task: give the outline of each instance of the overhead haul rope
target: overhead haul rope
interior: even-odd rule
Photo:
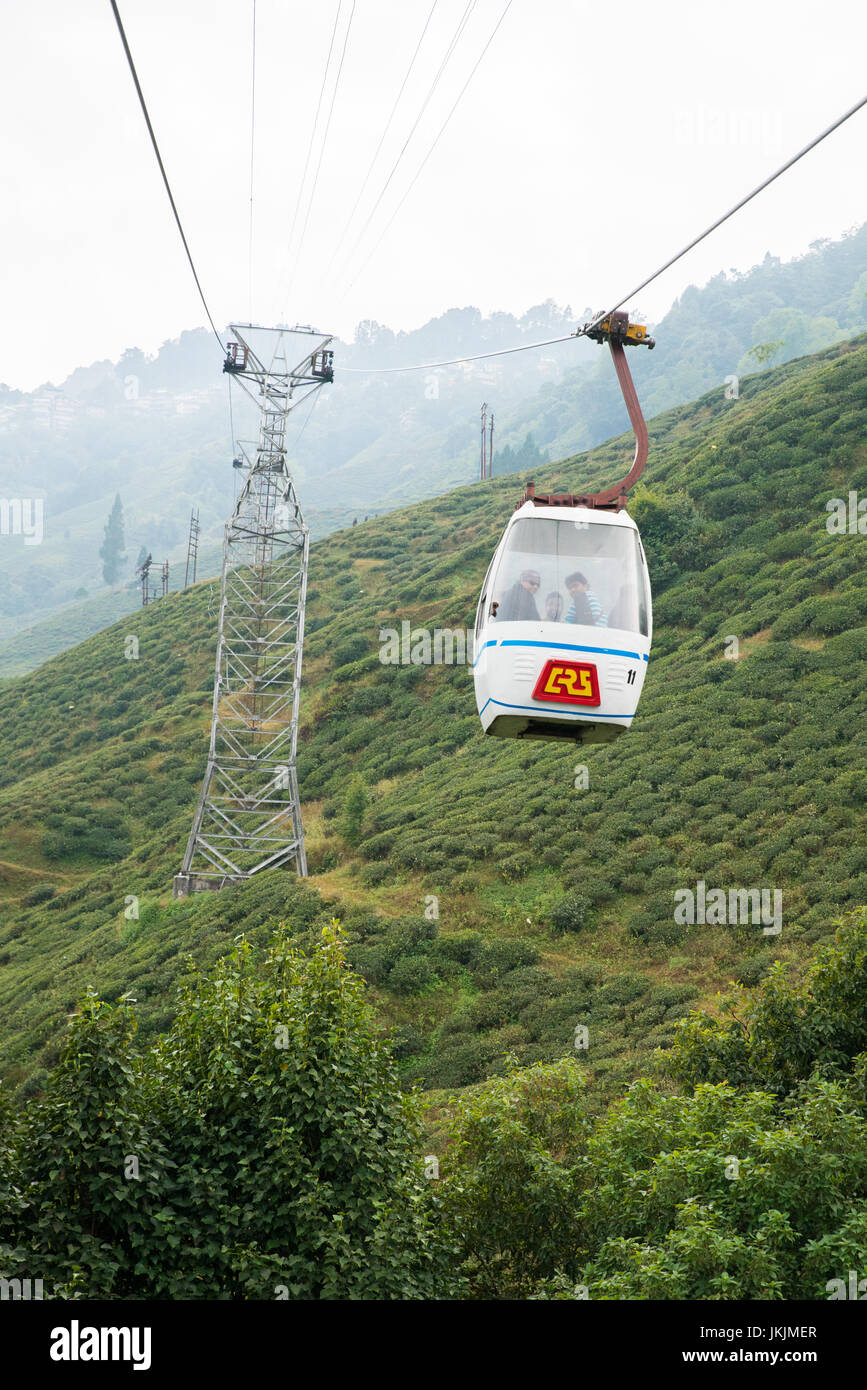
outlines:
[[[207,303],[193,260],[167,176],[143,94],[116,1],[110,0],[130,70],[158,164],[178,229],[203,306],[213,332],[219,343],[222,350],[226,351],[225,345],[217,329]]]
[[[459,364],[532,349],[573,340],[577,335],[573,332],[565,336],[493,351],[442,361],[431,362],[400,367],[376,368],[364,368],[340,367],[341,372],[348,372],[368,374],[377,374],[396,373],[429,369]]]
[[[619,308],[629,299],[636,295],[749,202],[790,168],[859,110],[867,104],[867,96],[865,96],[793,156],[694,239],[656,271],[604,313],[598,316],[591,327]]]
[[[292,246],[313,147],[323,98],[342,6],[342,0],[338,0],[337,9],[331,35],[327,57],[309,141],[302,175],[298,190],[287,246],[290,262],[290,282],[293,274]],[[283,318],[286,319],[286,312],[284,308]]]
[[[312,416],[315,410],[321,394],[317,390],[313,395],[313,400],[309,411],[293,444],[293,448],[297,452],[302,438],[306,430]]]
[[[254,216],[254,159],[255,137],[255,97],[256,75],[256,0],[252,0],[252,49],[251,72],[251,114],[250,137],[250,181],[249,204],[249,252],[248,279],[250,314],[250,320],[253,321],[253,238]]]
[[[840,127],[867,104],[866,94],[824,130],[637,286],[589,324],[564,337],[435,362],[388,368],[355,368],[343,367],[343,371],[365,374],[384,374],[430,369],[500,356],[564,342],[583,335],[656,279]],[[207,303],[184,231],[153,128],[116,0],[110,0],[111,5],[152,145],[174,217],[199,295],[212,330],[222,350],[226,350]],[[399,209],[432,153],[475,71],[485,54],[511,5],[510,0],[459,96],[393,217]],[[320,95],[320,106],[323,93],[341,6],[339,3]],[[341,58],[341,68],[352,17],[351,13]],[[300,188],[293,223],[293,232],[301,200]],[[316,117],[307,156],[309,161],[316,125]],[[319,164],[324,151],[324,141]]]
[[[347,255],[347,261],[351,261],[383,199],[402,160],[428,105],[436,90],[461,38],[478,0],[469,0],[465,8],[443,58],[405,141],[352,247]]]
[[[354,205],[347,219],[325,274],[329,273],[341,249],[350,226],[366,189],[384,143],[392,124],[396,111],[408,82],[438,2],[434,0],[417,43],[378,144],[369,165]]]
[[[303,170],[298,190],[289,239],[290,248],[293,239],[312,151],[329,70],[342,6],[342,0],[338,0],[334,23],[332,28],[326,62],[321,83]]]
[[[361,266],[347,287],[347,293],[353,288],[357,280],[363,272],[378,249],[437,146],[475,74],[484,59],[514,0],[507,0],[505,7],[486,43],[456,99],[409,185],[393,212],[377,241]]]
[[[513,347],[440,362],[426,363],[394,368],[354,368],[344,367],[340,370],[368,374],[379,374],[430,369],[537,348],[583,336],[606,317],[644,289],[686,254],[771,184],[867,104],[867,94],[701,233],[609,309],[567,337]]]
[[[352,6],[344,36],[342,48],[328,114],[310,196],[287,292],[287,305],[290,298],[296,274],[300,263],[310,217],[314,202],[331,124],[337,93],[340,83],[351,29],[356,8],[357,0],[352,0]]]

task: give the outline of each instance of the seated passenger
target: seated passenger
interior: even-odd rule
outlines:
[[[567,622],[588,625],[607,626],[607,620],[597,595],[590,588],[586,578],[581,572],[575,572],[566,577],[565,583],[572,599],[572,603],[566,618]]]
[[[540,621],[534,596],[540,585],[540,577],[537,571],[528,569],[521,572],[520,579],[511,586],[498,606],[496,617],[501,621]]]
[[[558,622],[562,621],[563,616],[564,600],[558,591],[553,591],[546,595],[545,604],[545,621]]]

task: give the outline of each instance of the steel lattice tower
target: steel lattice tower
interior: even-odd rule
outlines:
[[[333,377],[331,338],[308,329],[265,329],[247,325],[230,326],[235,337],[224,365],[260,408],[259,438],[252,455],[242,446],[246,472],[240,494],[225,530],[218,642],[210,746],[206,772],[180,874],[174,880],[175,896],[245,881],[261,870],[295,864],[299,876],[306,876],[306,859],[296,772],[296,754],[309,538],[286,461],[286,430],[289,413]]]
[[[188,538],[188,548],[185,573],[184,588],[188,587],[191,582],[195,584],[196,580],[198,543],[200,531],[199,509],[195,508],[191,510]]]

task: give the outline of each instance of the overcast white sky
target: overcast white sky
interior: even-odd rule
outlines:
[[[867,8],[853,0],[733,0],[714,6],[689,0],[515,0],[447,128],[389,230],[381,236],[505,8],[505,0],[478,0],[379,208],[357,247],[355,241],[408,135],[469,0],[439,0],[385,145],[336,261],[333,256],[434,0],[356,0],[330,127],[291,296],[289,237],[338,0],[258,0],[252,319],[301,321],[349,337],[362,317],[409,329],[455,305],[517,312],[550,297],[579,311],[617,299],[864,93]],[[4,114],[0,183],[0,380],[26,389],[134,345],[149,351],[205,319],[165,197],[108,0],[2,0],[0,75]],[[248,317],[252,0],[118,0],[199,275],[218,325]],[[657,318],[688,283],[702,283],[721,268],[749,268],[769,250],[785,259],[866,219],[867,108],[633,304]],[[293,240],[298,244],[353,0],[342,0],[334,55]]]

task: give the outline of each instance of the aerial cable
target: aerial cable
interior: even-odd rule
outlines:
[[[229,417],[231,440],[231,446],[233,482],[233,506],[237,503],[238,493],[238,480],[237,471],[234,467],[234,462],[237,455],[237,446],[235,435],[233,412],[232,385],[232,374],[228,373],[228,397]]]
[[[251,114],[250,137],[250,181],[249,204],[249,267],[248,272],[250,316],[251,323],[253,319],[253,273],[254,173],[255,122],[256,47],[256,0],[252,0],[252,51],[251,74]]]
[[[469,0],[430,87],[402,148],[399,153],[374,204],[345,260],[349,262],[360,244],[391,183],[412,138],[452,56],[478,0]]]
[[[292,446],[293,450],[297,452],[298,448],[319,400],[320,394],[318,391],[314,393],[311,407]]]
[[[319,176],[327,143],[337,92],[339,87],[357,0],[352,0],[352,7],[344,36],[343,45],[322,142],[307,209],[287,293],[287,301],[291,296],[291,292],[301,256],[318,184]]]
[[[609,310],[595,316],[592,322],[576,330],[569,338],[581,337],[602,320],[644,289],[690,250],[744,206],[867,104],[866,95],[816,137],[674,256],[622,298]],[[411,366],[392,368],[354,368],[342,367],[342,371],[371,374],[423,370],[533,349],[569,339],[559,338],[536,343],[523,345],[441,362],[417,364]]]
[[[376,200],[367,217],[346,259],[350,261],[362,240],[391,183],[412,138],[451,58],[475,7],[477,0],[469,0],[417,116]]]
[[[867,96],[865,96],[787,161],[674,256],[604,313],[595,318],[593,326],[640,292],[749,202],[790,168],[859,110],[867,104]]]
[[[198,276],[170,186],[146,104],[118,8],[115,0],[110,0],[130,70],[161,174],[178,229],[205,312],[214,334],[220,344],[222,351],[226,350],[225,346],[212,317]]]
[[[437,368],[510,354],[574,340],[577,334],[573,332],[565,336],[467,356],[446,360],[398,367],[376,368],[356,368],[341,366],[340,371],[367,375],[397,373]]]
[[[412,71],[439,0],[434,0],[432,5],[399,90],[397,94],[378,144],[369,165],[353,208],[348,216],[325,273],[327,275],[338,256],[350,226],[360,204],[384,143],[392,124],[395,114]]]
[[[467,89],[488,51],[514,0],[507,0],[505,7],[490,36],[440,129],[417,171],[374,246],[347,288],[346,293],[350,291],[378,249],[417,181],[439,142]]]
[[[229,391],[228,392],[229,418],[231,438],[231,445],[233,457],[234,457],[236,445],[233,416],[232,387],[232,373],[227,373]]]
[[[339,0],[331,35],[327,57],[306,155],[303,172],[298,188],[298,193],[289,234],[288,247],[291,268],[292,260],[292,245],[311,156],[329,69],[343,1]],[[290,270],[290,287],[294,271]],[[284,309],[283,319],[287,314]],[[289,293],[287,289],[287,301]]]

